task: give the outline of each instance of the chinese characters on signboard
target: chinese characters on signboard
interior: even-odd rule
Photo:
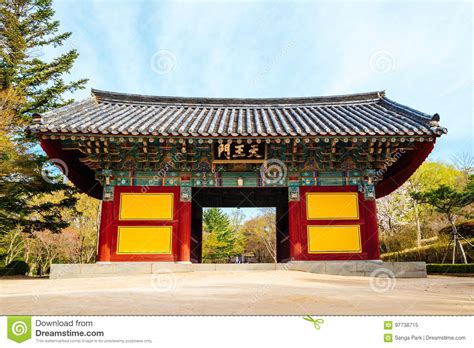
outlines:
[[[253,144],[243,143],[239,144],[236,142],[229,143],[225,142],[220,144],[214,142],[214,162],[258,162],[264,162],[265,158],[265,143],[251,143]]]

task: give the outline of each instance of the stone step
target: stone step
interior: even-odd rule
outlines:
[[[358,261],[292,261],[285,263],[227,264],[202,264],[163,262],[121,262],[86,264],[51,264],[50,279],[77,278],[84,278],[128,275],[151,274],[165,272],[199,272],[220,271],[224,272],[245,271],[269,271],[273,270],[288,271],[301,271],[313,273],[346,276],[363,276],[401,278],[422,278],[427,276],[426,262],[384,262],[376,260]]]

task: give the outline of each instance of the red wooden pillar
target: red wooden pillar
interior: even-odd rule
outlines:
[[[290,201],[288,204],[288,217],[289,231],[290,253],[290,260],[302,260],[301,233],[301,224],[300,201]]]
[[[380,259],[380,253],[379,238],[378,225],[376,204],[375,200],[366,200],[361,202],[365,210],[365,214],[364,218],[365,222],[365,239],[364,244],[366,248],[367,255],[367,259],[372,260],[376,260]]]
[[[178,217],[179,221],[178,226],[178,261],[183,262],[190,262],[191,234],[191,212],[192,202],[180,202],[179,207],[179,212]]]
[[[114,201],[102,201],[101,217],[98,246],[97,262],[110,262],[111,249],[113,229],[113,219]]]

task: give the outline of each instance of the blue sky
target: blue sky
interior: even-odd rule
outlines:
[[[472,4],[468,2],[394,1],[339,2],[219,1],[83,1],[55,0],[54,7],[62,29],[73,32],[64,49],[75,47],[81,53],[70,78],[86,77],[90,79],[87,90],[75,94],[79,100],[88,96],[91,88],[133,93],[161,95],[221,97],[281,97],[341,94],[385,89],[389,98],[430,114],[438,112],[441,116],[441,123],[449,129],[449,134],[440,139],[430,158],[449,161],[455,153],[473,152],[473,53]],[[52,58],[53,50],[44,51],[45,58]]]

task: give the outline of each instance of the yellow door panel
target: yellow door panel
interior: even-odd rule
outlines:
[[[145,226],[138,226],[130,227],[119,227],[118,231],[117,254],[171,254],[172,250],[172,226],[155,226],[151,227]]]
[[[120,207],[119,220],[173,220],[173,203],[174,205],[173,193],[121,193],[120,198]]]
[[[340,193],[307,193],[306,197],[307,219],[310,220],[334,219],[341,220],[354,220],[359,219],[358,194],[355,192],[342,192]]]
[[[361,249],[360,226],[356,225],[346,226],[339,226],[334,225],[330,226],[308,226],[308,253],[357,253],[362,251]]]

